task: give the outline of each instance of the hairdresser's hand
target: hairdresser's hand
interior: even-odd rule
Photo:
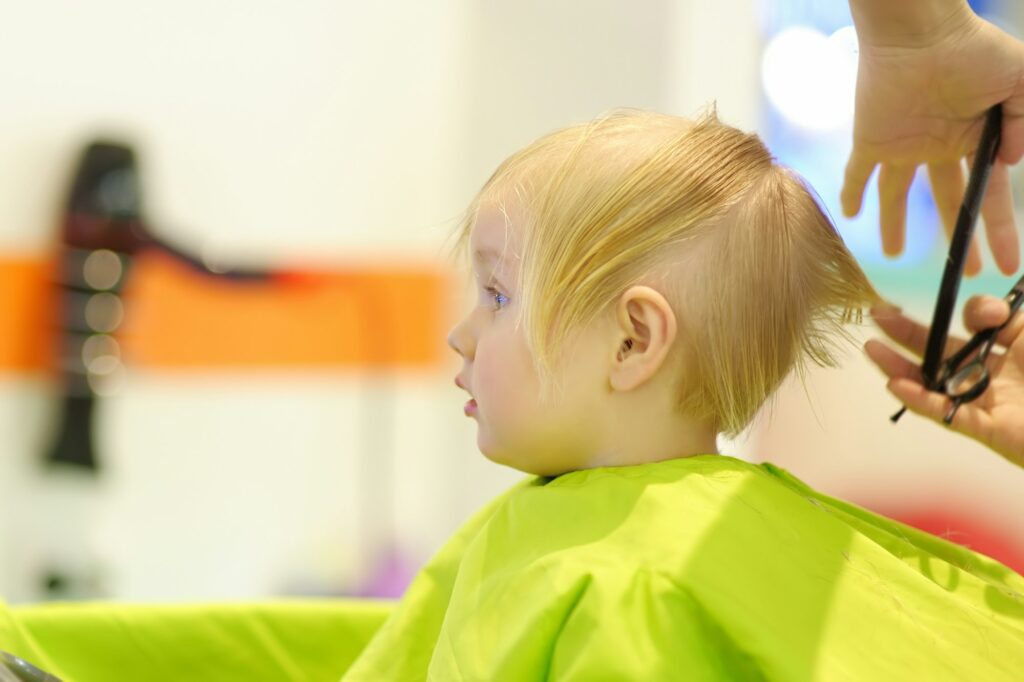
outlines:
[[[1019,267],[1019,250],[1007,166],[1016,164],[1024,154],[1024,45],[974,14],[964,2],[946,2],[943,13],[926,23],[915,17],[908,24],[928,24],[911,29],[878,12],[902,12],[902,5],[851,0],[860,45],[852,153],[848,161],[841,199],[844,214],[851,217],[859,212],[865,186],[875,167],[879,165],[880,226],[884,252],[893,257],[904,249],[906,196],[917,167],[925,163],[938,210],[948,235],[952,232],[966,184],[961,162],[975,151],[987,109],[1002,101],[1004,117],[1001,146],[982,209],[990,249],[1000,270],[1011,275]],[[972,245],[966,267],[967,274],[976,274],[982,266],[977,241]]]
[[[951,423],[951,428],[984,444],[1015,464],[1024,467],[1024,334],[1024,315],[1019,315],[997,336],[997,347],[1005,348],[1005,353],[991,352],[987,364],[991,378],[990,386],[975,401],[962,404]],[[912,411],[941,423],[951,404],[946,396],[923,388],[919,363],[924,351],[929,329],[891,308],[876,308],[872,312],[875,321],[891,340],[918,356],[913,363],[884,342],[872,339],[865,344],[867,354],[889,379],[887,389]],[[972,333],[1001,324],[1007,319],[1009,308],[1004,300],[988,296],[976,296],[969,300],[964,313],[964,324]],[[943,357],[946,357],[965,343],[959,339],[950,339]]]

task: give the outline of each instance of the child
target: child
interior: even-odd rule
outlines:
[[[993,560],[816,492],[778,467],[752,464],[716,453],[716,435],[741,432],[788,374],[809,360],[831,366],[842,326],[879,298],[806,186],[775,162],[758,138],[721,124],[713,115],[696,122],[651,113],[620,112],[543,137],[503,162],[473,202],[457,246],[472,256],[481,301],[452,332],[448,341],[465,362],[457,382],[473,397],[464,410],[477,421],[478,447],[489,459],[532,474],[472,518],[422,570],[395,611],[348,673],[345,680],[471,680],[1020,679],[1024,664],[1024,579]]]

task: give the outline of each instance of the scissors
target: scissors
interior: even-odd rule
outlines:
[[[999,333],[1011,320],[1024,301],[1024,277],[1021,277],[1004,298],[1010,308],[1010,317],[1001,325],[983,330],[974,335],[964,346],[944,361],[936,380],[942,392],[951,398],[952,403],[943,420],[947,424],[951,423],[956,412],[963,403],[975,400],[987,389],[990,381],[990,374],[985,363]],[[978,354],[969,359],[976,350]]]
[[[977,399],[987,388],[990,382],[990,375],[985,363],[994,345],[998,333],[1012,320],[1024,301],[1024,277],[1020,278],[1004,299],[1010,305],[1010,317],[1001,325],[979,331],[960,349],[944,360],[942,354],[947,342],[950,323],[968,251],[981,203],[1000,143],[1002,116],[1001,105],[995,105],[988,112],[951,243],[929,332],[922,368],[923,383],[930,390],[945,394],[953,403],[942,420],[949,425],[962,404]],[[890,418],[895,423],[907,411],[905,406]]]
[[[6,652],[0,650],[0,682],[61,682],[58,678],[41,670],[23,659]]]

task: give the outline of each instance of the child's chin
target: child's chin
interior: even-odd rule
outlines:
[[[488,443],[482,433],[478,433],[478,447],[481,453],[490,461],[500,465],[509,467],[527,473],[533,473],[524,468],[522,460],[512,455],[505,450],[493,447],[493,444]]]
[[[504,451],[484,447],[484,443],[478,438],[479,450],[490,461],[500,465],[508,467],[529,475],[545,477],[554,477],[566,472],[564,468],[545,466],[541,463],[530,461],[527,457],[516,456]]]
[[[487,440],[482,429],[478,429],[478,436],[477,440],[478,448],[483,455],[489,460],[495,463],[509,466],[513,466],[502,451],[493,447]]]

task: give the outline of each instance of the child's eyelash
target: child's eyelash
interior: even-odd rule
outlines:
[[[496,289],[488,286],[483,288],[491,297],[497,305],[496,310],[504,307],[501,302],[504,301],[504,305],[507,305],[508,299]]]

